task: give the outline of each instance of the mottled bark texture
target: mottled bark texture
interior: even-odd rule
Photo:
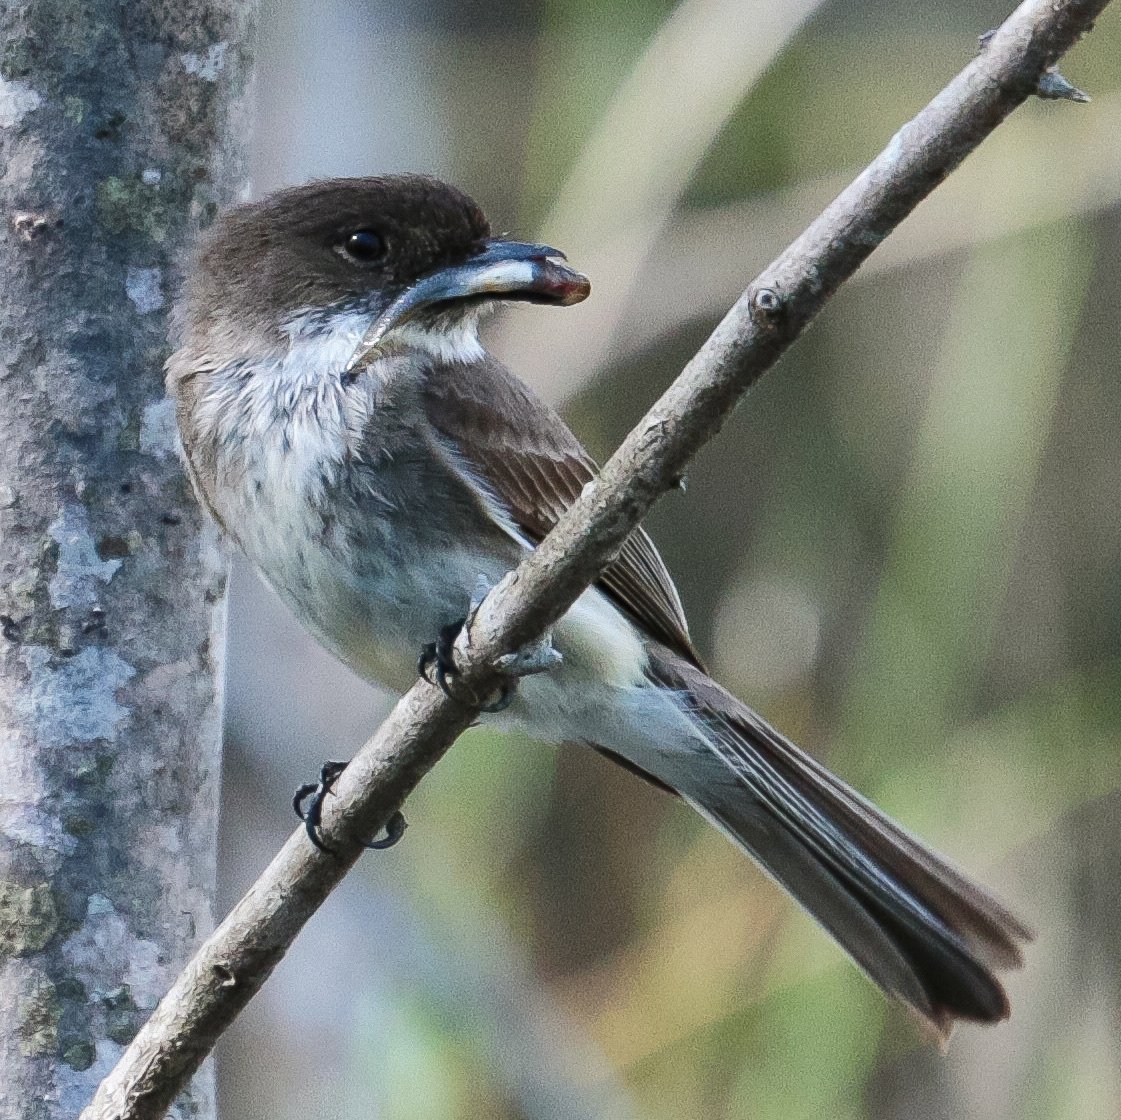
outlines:
[[[0,751],[0,1115],[6,1120],[73,1120],[212,923],[225,578],[212,533],[189,493],[175,453],[173,418],[161,386],[172,266],[191,234],[242,185],[243,100],[249,67],[251,0],[0,0]],[[212,1076],[204,1072],[179,1097],[179,1116],[213,1117]]]
[[[1006,22],[981,56],[964,69],[920,114],[900,130],[866,171],[753,283],[679,378],[642,421],[539,548],[489,594],[456,651],[462,685],[484,698],[502,677],[498,660],[539,635],[573,603],[659,494],[671,486],[685,463],[714,432],[749,386],[775,362],[878,243],[1037,86],[1043,72],[1086,31],[1108,0],[1026,0]],[[191,961],[101,1088],[81,1120],[154,1120],[264,981],[300,930],[360,854],[359,839],[373,835],[473,718],[476,710],[418,682],[340,776],[325,814],[325,834],[339,854],[323,855],[298,830]]]

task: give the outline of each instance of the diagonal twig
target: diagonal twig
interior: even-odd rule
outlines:
[[[542,239],[561,246],[595,281],[597,297],[565,314],[536,321],[531,332],[524,317],[508,316],[494,339],[495,348],[514,369],[533,370],[536,388],[546,376],[550,398],[571,398],[580,383],[605,365],[617,331],[626,321],[644,263],[659,244],[699,164],[739,105],[824,3],[817,0],[681,0],[670,13],[618,87],[566,177],[540,227]]]
[[[1003,133],[986,147],[986,158],[971,162],[921,208],[861,267],[857,283],[898,271],[939,264],[948,257],[1065,219],[1095,214],[1121,202],[1121,93],[1095,97],[1091,115],[1081,115],[1076,127],[1056,131],[1051,113],[1041,114]],[[608,370],[631,362],[684,330],[717,318],[742,289],[742,246],[784,242],[798,233],[805,213],[816,211],[841,190],[852,174],[804,181],[763,196],[682,213],[635,281],[643,296],[637,313],[627,317],[614,338]],[[1016,166],[1016,180],[1010,183],[1003,176],[1006,166]]]
[[[1109,0],[1025,0],[994,35],[983,54],[966,66],[923,110],[899,131],[864,172],[753,282],[683,372],[644,418],[539,548],[487,596],[472,623],[469,646],[456,647],[463,685],[482,697],[499,684],[496,659],[537,639],[583,592],[658,496],[673,485],[691,456],[715,433],[740,397],[782,354],[882,239],[1020,103],[1035,92],[1042,76],[1088,29]],[[326,836],[341,853],[333,859],[312,849],[302,829],[293,834],[263,874],[196,954],[99,1089],[81,1120],[152,1120],[159,1118],[232,1020],[261,986],[300,930],[359,856],[361,839],[384,822],[477,714],[428,685],[417,684],[407,693],[339,779],[325,823]]]

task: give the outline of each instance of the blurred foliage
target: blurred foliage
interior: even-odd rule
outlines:
[[[1092,205],[972,249],[927,247],[918,265],[852,283],[692,467],[687,495],[670,495],[649,517],[718,677],[1009,900],[1040,932],[1025,971],[1012,979],[1013,1020],[994,1030],[962,1028],[942,1057],[769,882],[690,812],[588,753],[472,732],[410,799],[407,842],[366,861],[316,921],[231,1037],[221,1058],[225,1116],[434,1118],[930,1118],[1093,1120],[1121,1113],[1121,753],[1121,456],[1121,381],[1120,182]],[[666,0],[528,0],[515,4],[271,0],[266,6],[259,187],[308,176],[412,166],[461,181],[504,228],[530,234],[546,217],[617,92],[676,9]],[[734,105],[676,203],[671,224],[859,168],[973,53],[977,35],[1006,14],[997,4],[825,3]],[[387,702],[332,664],[252,582],[238,578],[233,612],[224,879],[233,898],[288,829],[284,790],[361,741]],[[581,375],[566,412],[595,454],[605,456],[703,339],[712,323],[687,312],[659,345]],[[1112,7],[1063,70],[1104,104],[1120,89],[1121,17]],[[1032,103],[1003,127],[1014,138],[1027,120],[1060,138],[1097,108]],[[976,154],[997,197],[1016,188],[1015,144]],[[1050,175],[1077,184],[1104,153],[1087,143],[1083,163],[1051,161]],[[734,243],[744,281],[780,244]],[[712,34],[750,37],[764,6],[744,0],[741,20]],[[657,79],[686,92],[700,58]],[[516,326],[531,343],[547,314],[523,310]],[[631,287],[627,315],[643,315],[643,273]]]

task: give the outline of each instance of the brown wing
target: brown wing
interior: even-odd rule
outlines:
[[[497,361],[490,359],[475,364],[438,365],[430,372],[425,390],[426,409],[434,427],[507,508],[513,522],[533,544],[539,543],[597,472],[597,466],[558,414]],[[644,630],[694,664],[701,664],[692,644],[682,606],[668,571],[649,536],[640,527],[628,539],[617,557],[604,571],[597,585]]]

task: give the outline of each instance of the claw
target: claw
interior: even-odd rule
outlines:
[[[479,707],[480,712],[489,714],[496,713],[503,711],[510,706],[515,693],[515,689],[512,683],[503,683],[500,687],[498,698],[490,702]]]
[[[402,838],[407,827],[407,822],[400,810],[394,812],[385,825],[386,836],[380,840],[365,842],[364,847],[376,850],[386,850],[396,845]]]
[[[441,628],[436,641],[426,644],[423,648],[417,662],[418,675],[423,679],[438,686],[445,695],[455,698],[449,686],[448,679],[456,674],[454,659],[454,646],[460,632],[467,621],[465,617]]]
[[[548,631],[537,641],[514,653],[505,655],[497,660],[497,666],[509,679],[501,685],[497,698],[485,704],[475,699],[480,711],[486,713],[500,712],[509,707],[514,695],[517,677],[550,671],[564,660],[552,643],[552,632]],[[471,613],[440,630],[437,640],[423,647],[417,662],[418,675],[429,683],[436,685],[450,698],[457,699],[448,681],[457,674],[454,659],[454,647],[459,635],[474,614],[490,587],[481,576],[471,603]]]
[[[305,823],[305,830],[311,843],[322,852],[333,855],[337,854],[337,849],[325,842],[321,834],[321,821],[323,804],[335,781],[348,764],[336,761],[327,761],[323,765],[317,782],[301,784],[295,792],[292,803],[297,816]],[[399,809],[391,815],[385,826],[386,835],[383,839],[363,842],[362,846],[369,849],[384,850],[392,847],[401,840],[408,823]]]
[[[297,816],[305,823],[305,830],[311,843],[320,850],[328,854],[336,854],[336,849],[325,843],[320,834],[322,810],[325,799],[338,776],[347,764],[331,760],[324,762],[317,782],[303,784],[295,792],[292,804]],[[310,798],[305,809],[304,803]]]

